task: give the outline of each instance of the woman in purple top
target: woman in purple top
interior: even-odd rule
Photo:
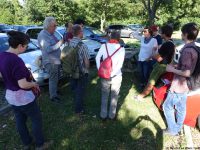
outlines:
[[[0,75],[3,79],[6,89],[6,98],[9,104],[11,104],[13,111],[15,115],[17,129],[24,145],[24,149],[30,149],[33,140],[30,135],[26,125],[26,121],[29,116],[32,122],[32,132],[34,136],[36,145],[36,149],[42,149],[48,145],[46,142],[45,144],[42,131],[42,123],[41,114],[36,102],[35,97],[31,89],[32,88],[39,88],[36,82],[30,82],[29,77],[30,79],[30,72],[26,67],[22,59],[17,55],[24,52],[29,42],[29,37],[25,34],[21,32],[15,31],[11,31],[7,33],[9,37],[8,41],[10,48],[5,52],[0,53]]]

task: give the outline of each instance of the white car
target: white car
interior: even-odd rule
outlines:
[[[98,42],[90,39],[85,39],[81,40],[86,44],[89,50],[90,59],[93,60],[94,60],[101,46],[101,43]],[[36,43],[37,43],[37,39],[39,32],[44,28],[42,27],[30,27],[26,29],[25,33]],[[65,33],[65,28],[63,27],[57,27],[55,34],[54,34],[58,40],[62,39],[63,37],[64,31]],[[64,46],[64,45],[61,48],[61,50]]]
[[[175,51],[174,60],[177,64],[178,62],[180,57],[180,53],[185,44],[183,42],[181,45],[177,46]],[[196,43],[195,41],[196,46],[200,47],[200,42],[199,41],[200,39],[198,39]]]

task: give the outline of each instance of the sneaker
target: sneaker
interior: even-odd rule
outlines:
[[[116,115],[114,118],[109,118],[109,120],[114,121],[118,120],[117,119]]]
[[[31,150],[31,145],[25,145],[23,148],[23,150]]]
[[[51,141],[45,142],[42,146],[38,147],[37,146],[35,150],[47,150],[53,143],[52,139]]]
[[[31,146],[32,147],[34,143],[33,138],[31,142],[31,143],[27,145],[25,145],[23,146],[23,150],[31,150]]]
[[[61,103],[61,101],[59,97],[54,97],[50,100],[53,102],[57,103]]]
[[[60,97],[61,96],[63,95],[58,89],[57,93]]]
[[[176,136],[180,135],[177,133],[173,133],[168,130],[169,129],[164,129],[163,132],[164,135]]]
[[[107,116],[106,118],[102,118],[100,115],[100,120],[104,122],[107,120]]]

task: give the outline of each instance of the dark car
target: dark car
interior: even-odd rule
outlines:
[[[141,24],[129,24],[128,26],[134,30],[134,31],[141,30],[144,28]]]
[[[99,30],[93,27],[85,26],[83,30],[84,37],[86,37],[99,42],[102,43],[106,43],[107,42],[106,35],[106,34]]]
[[[106,28],[106,32],[109,34],[113,32],[113,31],[117,31],[121,33],[121,37],[125,37],[134,38],[133,34],[134,32],[135,31],[131,28],[125,25],[111,25]]]
[[[17,31],[24,32],[27,28],[27,26],[21,25],[13,25],[13,29]]]
[[[0,33],[6,33],[13,30],[14,29],[11,29],[8,25],[4,24],[0,24]]]

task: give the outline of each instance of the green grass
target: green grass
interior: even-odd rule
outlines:
[[[97,76],[95,66],[91,70],[90,78],[87,91],[87,95],[85,101],[85,105],[86,113],[81,119],[74,114],[73,107],[73,100],[68,80],[62,81],[59,87],[60,91],[64,94],[60,97],[65,104],[60,105],[50,102],[48,95],[48,87],[42,87],[42,96],[38,99],[38,103],[42,112],[44,133],[46,138],[55,141],[51,149],[54,150],[157,150],[168,149],[171,147],[180,148],[185,146],[185,137],[173,137],[163,136],[161,130],[166,127],[164,121],[162,114],[157,108],[153,102],[151,96],[146,97],[143,103],[134,101],[134,94],[138,93],[138,76],[137,72],[131,73],[124,73],[123,78],[118,105],[118,116],[116,121],[110,121],[102,122],[99,118],[100,107],[101,103],[100,98],[100,81]],[[22,144],[18,135],[15,129],[15,123],[13,114],[9,113],[4,116],[0,116],[0,150],[18,150],[22,149]],[[140,43],[136,40],[132,39],[124,39],[124,41],[134,47]],[[199,135],[199,131],[194,130],[195,135]],[[29,120],[28,124],[30,129],[32,128]],[[196,140],[197,146],[199,146],[199,140]]]
[[[93,68],[90,76],[90,80],[87,91],[87,96],[85,102],[86,113],[81,119],[74,114],[73,107],[73,100],[71,91],[67,80],[62,83],[59,88],[63,94],[61,98],[64,103],[63,105],[55,104],[49,101],[48,94],[48,87],[42,88],[42,96],[38,99],[38,103],[41,109],[43,119],[44,133],[46,138],[54,140],[54,145],[50,148],[53,150],[160,150],[166,148],[165,142],[171,144],[172,140],[163,136],[161,130],[165,125],[160,113],[152,101],[151,97],[147,97],[143,103],[134,101],[133,96],[137,92],[138,78],[137,73],[124,73],[118,106],[118,116],[116,121],[109,121],[103,122],[99,119],[100,105],[100,86],[99,79],[96,74],[96,69]],[[22,145],[18,135],[16,132],[14,118],[12,113],[0,117],[0,149],[3,150],[21,149]]]

